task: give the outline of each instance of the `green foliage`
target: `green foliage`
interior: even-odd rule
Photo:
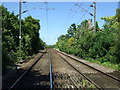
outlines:
[[[68,30],[68,34],[70,37],[74,37],[74,36],[76,32],[76,25],[73,23]]]
[[[99,63],[99,64],[103,64],[103,65],[107,66],[106,64],[111,67],[115,67],[116,69],[116,64],[120,64],[120,37],[119,39],[120,31],[120,23],[118,18],[120,18],[120,9],[117,9],[116,11],[116,15],[114,16],[104,17],[101,19],[105,20],[105,24],[102,26],[104,27],[102,31],[100,31],[100,29],[98,25],[98,21],[96,24],[97,28],[96,26],[97,31],[94,35],[93,31],[88,29],[88,25],[87,20],[81,21],[83,22],[79,25],[72,24],[68,30],[68,34],[64,35],[61,35],[58,39],[58,43],[57,41],[56,45],[59,49],[59,50],[63,51],[67,53],[73,54],[82,58]],[[118,68],[117,69],[118,71]]]
[[[38,50],[43,49],[46,47],[45,41],[44,43],[39,37],[39,35],[40,25],[39,20],[35,19],[30,16],[26,17],[23,21],[22,19],[22,30],[21,28],[22,37],[21,42],[22,40],[21,46],[21,50],[19,50],[19,20],[17,16],[13,14],[15,13],[12,12],[11,14],[4,6],[0,6],[0,7],[2,11],[2,55],[3,69],[7,68],[8,66],[12,66],[17,62],[20,60],[20,55],[22,59],[24,59],[31,55],[33,55],[33,54],[38,52]]]
[[[47,48],[56,48],[56,45],[47,45]]]

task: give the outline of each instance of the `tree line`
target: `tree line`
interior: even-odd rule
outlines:
[[[105,65],[113,66],[110,64],[115,64],[115,69],[120,70],[119,66],[120,64],[120,37],[119,39],[120,33],[120,9],[117,9],[116,11],[116,15],[114,16],[110,16],[101,18],[105,21],[105,22],[102,29],[99,28],[98,23],[97,21],[96,24],[96,33],[94,33],[93,28],[94,30],[93,26],[90,30],[89,27],[88,20],[84,20],[80,25],[77,25],[73,23],[69,28],[66,35],[61,35],[58,39],[57,44],[56,42],[56,47],[60,50],[70,54],[72,54],[87,60],[99,63]]]
[[[21,24],[22,22],[21,31],[21,38],[22,36],[21,41],[22,41],[21,46],[21,50],[19,50],[19,22],[18,15],[15,15],[14,12],[9,12],[2,4],[0,7],[2,11],[2,64],[3,70],[14,65],[14,64],[20,60],[20,55],[22,60],[23,59],[24,59],[29,57],[38,52],[38,50],[43,49],[47,46],[46,45],[45,42],[41,41],[43,40],[39,38],[40,23],[41,22],[37,19],[32,18],[32,16],[29,16],[23,19],[22,18]],[[20,54],[21,52],[21,56]]]

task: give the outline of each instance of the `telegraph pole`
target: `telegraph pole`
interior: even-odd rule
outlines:
[[[19,56],[20,54],[19,59],[21,60],[22,59],[21,56],[21,17],[22,5],[22,1],[20,0],[19,5]]]
[[[96,2],[94,2],[94,33],[96,33]]]

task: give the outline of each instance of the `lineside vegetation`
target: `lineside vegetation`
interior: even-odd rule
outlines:
[[[0,7],[2,11],[2,63],[3,73],[5,69],[11,67],[16,63],[20,60],[19,59],[20,55],[22,59],[25,59],[34,54],[38,52],[38,50],[43,49],[46,47],[46,46],[45,42],[41,41],[43,40],[39,38],[40,23],[39,23],[40,21],[31,17],[32,16],[29,16],[22,20],[22,30],[21,28],[22,37],[21,41],[22,41],[21,47],[21,51],[19,49],[19,21],[18,16],[13,13],[15,12],[9,12],[4,6],[0,6]],[[20,53],[20,51],[21,52],[21,56]]]
[[[58,38],[58,42],[56,43],[56,47],[61,51],[63,51],[67,53],[72,54],[74,55],[90,61],[99,63],[100,64],[113,68],[117,70],[120,70],[120,37],[120,9],[117,9],[116,11],[116,15],[114,16],[104,17],[102,18],[105,22],[102,29],[99,28],[98,23],[97,21],[96,24],[96,33],[94,33],[93,28],[89,29],[89,27],[88,20],[85,20],[79,25],[74,24],[74,23],[70,26],[66,35],[62,35]]]

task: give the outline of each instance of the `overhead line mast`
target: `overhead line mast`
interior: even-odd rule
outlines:
[[[21,60],[22,59],[21,56],[21,17],[22,5],[22,0],[20,0],[19,3],[19,59]]]
[[[84,10],[84,11],[88,13],[92,16],[94,17],[94,33],[96,33],[96,2],[92,2],[95,4],[93,5],[89,5],[87,6],[94,7],[94,16],[92,13],[88,12],[89,11],[83,8],[77,4],[75,4]]]
[[[94,33],[96,33],[96,2],[94,2]]]
[[[21,15],[26,12],[32,9],[38,9],[35,7],[28,9],[27,8],[26,6],[26,8],[27,10],[26,10],[22,12],[22,3],[27,3],[25,1],[19,0],[19,14],[16,15],[19,16],[19,60],[22,60],[21,51],[21,38],[22,40],[21,35]],[[40,9],[45,9],[47,13],[48,10],[54,10],[54,8],[49,8],[45,7],[47,8],[37,8]],[[29,14],[31,17],[30,13]]]

